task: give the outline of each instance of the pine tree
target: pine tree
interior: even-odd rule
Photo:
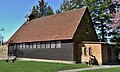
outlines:
[[[87,5],[89,10],[90,10],[90,14],[92,18],[92,20],[96,28],[96,30],[100,32],[99,34],[98,32],[98,34],[100,41],[104,42],[105,40],[106,42],[107,38],[109,32],[107,31],[109,31],[109,27],[108,27],[111,22],[113,12],[114,13],[115,12],[114,7],[115,7],[111,0],[96,0],[98,1],[94,0],[87,0],[84,2],[86,7]]]
[[[38,3],[39,9],[39,15],[40,17],[44,17],[47,10],[47,4],[49,3],[45,3],[44,0],[39,0],[39,5]]]
[[[33,6],[32,13],[35,17],[35,18],[39,18],[38,9],[37,10],[38,6]]]
[[[54,13],[52,7],[48,6],[48,2],[44,2],[44,0],[39,0],[38,2],[39,4],[35,6],[33,6],[32,13],[35,17],[36,18],[40,18],[46,16],[55,14]]]
[[[46,15],[45,16],[53,15],[54,13],[52,7],[48,6],[47,9]]]
[[[71,10],[72,6],[71,8],[72,4],[71,6],[71,1],[67,0],[63,0],[63,2],[60,7],[61,12],[65,12],[66,11]]]

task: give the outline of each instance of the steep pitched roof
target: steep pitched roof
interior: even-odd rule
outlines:
[[[14,34],[8,41],[8,43],[15,43],[28,42],[43,41],[59,40],[61,40],[72,39],[80,22],[86,10],[86,8],[79,8],[81,9],[69,11],[62,13],[54,15],[49,16],[42,18],[35,19],[31,21],[28,23],[25,22]]]

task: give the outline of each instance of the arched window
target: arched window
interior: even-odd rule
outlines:
[[[92,55],[92,48],[89,48],[89,55]]]
[[[84,50],[84,54],[86,57],[87,53],[87,48],[85,46]]]

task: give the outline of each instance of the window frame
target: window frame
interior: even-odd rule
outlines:
[[[20,44],[16,44],[16,47],[17,49],[20,48]]]
[[[26,48],[30,48],[30,44],[29,43],[25,43],[25,46]]]
[[[29,48],[33,48],[33,43],[31,43],[33,42],[29,43]]]
[[[45,46],[46,44],[46,48],[51,48],[51,43],[50,42],[46,42]]]
[[[33,48],[37,48],[37,44],[35,43],[33,43]]]
[[[92,55],[92,49],[93,48],[89,47],[89,55]]]
[[[50,44],[51,44],[50,48],[56,48],[56,44],[53,40]]]
[[[61,48],[61,41],[56,41],[56,48]]]
[[[36,43],[36,48],[41,48],[41,43],[39,42]]]
[[[12,48],[15,49],[17,48],[17,44],[14,44],[10,46],[14,47]]]
[[[20,44],[20,49],[24,48],[23,47],[23,44],[21,42]]]
[[[23,45],[23,49],[27,47],[26,46],[24,42]]]
[[[45,48],[45,42],[41,42],[41,48]]]

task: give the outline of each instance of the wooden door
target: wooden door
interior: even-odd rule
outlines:
[[[112,52],[111,47],[109,47],[107,48],[108,58],[108,63],[110,63],[112,59],[110,58],[112,58],[112,54],[111,50]]]

